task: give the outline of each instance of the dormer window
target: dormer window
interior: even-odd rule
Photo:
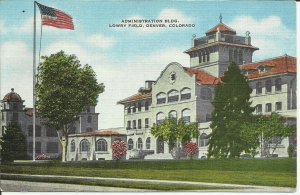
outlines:
[[[260,66],[258,69],[259,73],[265,73],[266,72],[266,68],[264,66]]]

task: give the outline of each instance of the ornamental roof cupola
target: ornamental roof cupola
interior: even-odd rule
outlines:
[[[200,69],[212,75],[212,76],[219,77],[223,75],[230,63],[234,62],[238,65],[252,62],[252,56],[254,51],[259,49],[256,47],[252,46],[251,42],[250,31],[245,32],[245,36],[238,36],[235,30],[228,26],[223,23],[222,19],[224,18],[220,14],[219,19],[219,23],[207,31],[204,36],[200,37],[196,37],[196,35],[193,35],[192,42],[192,47],[185,51],[190,57],[190,64],[191,68],[196,69]]]
[[[5,102],[22,102],[22,98],[21,97],[18,93],[14,92],[14,88],[11,88],[11,92],[7,93],[4,97],[2,101]]]

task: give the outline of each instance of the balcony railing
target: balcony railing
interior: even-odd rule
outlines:
[[[238,44],[246,45],[247,44],[246,39],[246,37],[244,37],[233,35],[225,34],[221,33],[221,36],[219,41],[224,42]],[[201,45],[203,45],[209,43],[215,42],[217,41],[215,33],[214,35],[207,36],[195,39],[194,40],[194,45],[195,47]]]

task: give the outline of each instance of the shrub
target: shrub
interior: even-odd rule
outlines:
[[[192,159],[198,152],[198,145],[195,143],[191,143],[191,142],[187,144],[186,144],[184,148],[184,152],[186,156]]]
[[[124,141],[121,141],[117,140],[113,142],[112,147],[112,156],[114,160],[119,160],[123,158],[126,154],[126,145]]]

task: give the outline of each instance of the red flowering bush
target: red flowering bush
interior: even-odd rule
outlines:
[[[38,160],[49,160],[50,158],[51,157],[44,154],[40,154],[38,155],[37,155],[35,159]]]
[[[198,152],[198,145],[195,143],[190,143],[186,144],[184,148],[184,152],[187,157],[191,158],[197,154]]]
[[[119,160],[126,155],[126,145],[124,141],[121,141],[117,140],[113,142],[112,147],[112,156],[114,160]]]

